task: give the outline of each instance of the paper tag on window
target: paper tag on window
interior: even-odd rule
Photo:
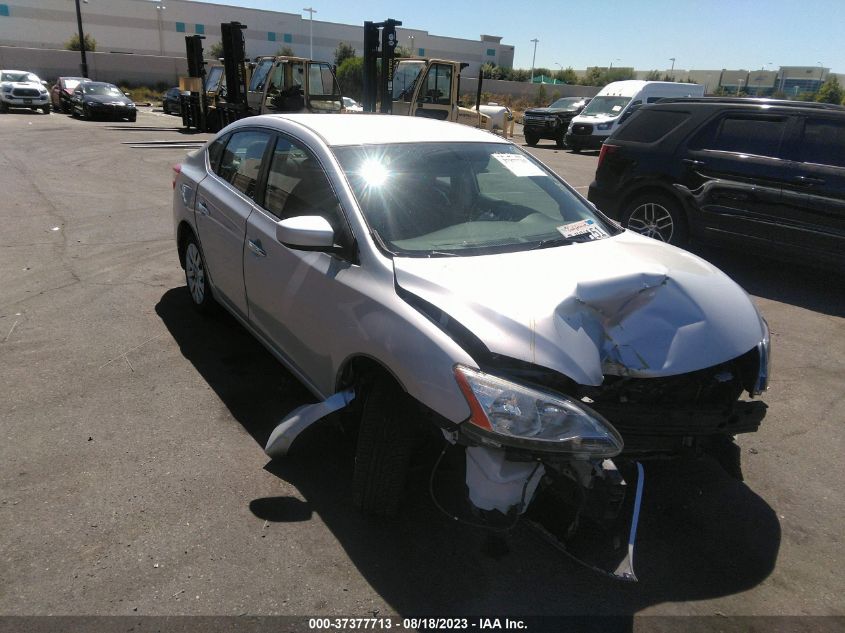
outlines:
[[[591,240],[596,240],[608,237],[608,233],[592,219],[589,219],[567,224],[557,227],[557,229],[564,237],[569,238],[578,236],[588,234]]]
[[[520,154],[493,154],[492,156],[514,175],[518,177],[547,176],[540,168],[530,161],[524,156]]]
[[[622,110],[622,106],[618,105],[615,105],[611,108],[613,112],[618,112]]]

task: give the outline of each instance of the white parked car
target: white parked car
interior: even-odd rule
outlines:
[[[6,112],[11,108],[27,108],[35,111],[40,109],[44,114],[49,114],[51,110],[51,105],[49,93],[46,87],[47,83],[31,72],[15,70],[0,70],[0,111]]]
[[[557,518],[550,532],[569,536],[582,520],[602,521],[620,515],[626,495],[635,500],[632,518],[639,510],[645,460],[703,454],[736,455],[733,435],[757,430],[767,406],[750,398],[766,390],[770,333],[748,295],[716,267],[687,252],[623,229],[603,216],[561,178],[515,144],[484,130],[430,119],[380,115],[362,117],[351,126],[347,115],[259,115],[235,122],[175,167],[173,210],[178,251],[193,304],[202,312],[220,303],[310,389],[319,402],[293,411],[271,434],[264,449],[272,456],[283,456],[303,429],[327,414],[346,406],[360,422],[352,488],[355,503],[367,512],[394,513],[402,500],[410,461],[419,439],[428,433],[465,452],[468,499],[482,519],[509,525],[537,503],[574,504],[570,511],[544,514]],[[619,576],[633,579],[631,564],[617,567]]]
[[[360,103],[349,97],[342,97],[343,107],[347,112],[363,112],[363,108]]]

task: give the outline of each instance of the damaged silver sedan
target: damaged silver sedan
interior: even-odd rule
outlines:
[[[767,407],[754,399],[768,387],[769,329],[745,292],[719,270],[690,253],[624,230],[598,212],[559,177],[511,142],[469,127],[401,116],[275,115],[249,118],[232,124],[175,168],[174,213],[178,250],[193,303],[200,311],[222,304],[313,392],[319,403],[294,410],[271,434],[265,450],[273,457],[283,457],[303,429],[332,412],[346,408],[359,420],[353,487],[354,503],[369,513],[388,515],[398,510],[417,437],[432,432],[464,450],[467,502],[477,522],[503,526],[527,513],[563,543],[583,525],[626,524],[620,559],[609,573],[633,580],[632,552],[646,459],[714,454],[735,476],[740,474],[733,436],[757,430]]]

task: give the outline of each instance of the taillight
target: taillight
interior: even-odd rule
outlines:
[[[619,150],[619,146],[604,143],[601,147],[597,165],[597,170],[600,168],[606,156],[615,153]]]
[[[174,173],[172,185],[174,190],[175,190],[176,182],[177,177],[181,172],[182,167],[181,164],[174,164],[172,167]]]

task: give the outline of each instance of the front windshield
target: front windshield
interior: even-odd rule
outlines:
[[[563,109],[567,111],[574,111],[578,109],[583,103],[583,99],[579,98],[561,98],[556,101],[548,107],[558,109]]]
[[[592,115],[608,115],[615,116],[619,115],[626,105],[631,101],[631,97],[605,96],[598,96],[593,98],[591,102],[586,107],[581,114],[587,116]]]
[[[74,79],[65,79],[65,89],[68,90],[74,90],[81,82],[80,80]]]
[[[97,84],[84,84],[82,89],[86,95],[114,96],[123,97],[123,93],[115,86],[111,85]]]
[[[392,96],[393,101],[410,101],[414,91],[416,82],[425,65],[425,62],[419,61],[404,61],[399,63],[394,73],[393,79]]]
[[[25,72],[3,72],[0,81],[17,82],[27,82],[40,83],[39,77],[31,73]]]
[[[599,217],[557,178],[514,145],[499,143],[403,143],[387,145],[340,147],[334,150],[370,227],[393,254],[408,256],[471,255],[521,250],[603,238],[618,231]]]

